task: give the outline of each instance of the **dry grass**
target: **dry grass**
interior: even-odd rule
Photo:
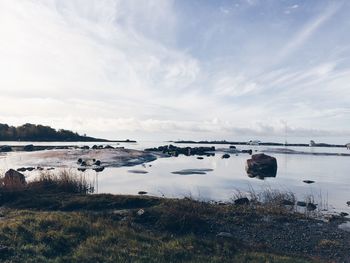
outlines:
[[[17,192],[25,190],[28,191],[34,191],[38,193],[52,192],[56,192],[75,193],[84,194],[93,193],[94,187],[86,179],[83,175],[79,175],[72,172],[68,170],[61,170],[54,173],[46,171],[40,173],[38,177],[34,179],[34,180],[24,184],[20,181],[15,178],[9,182],[4,177],[0,179],[0,192]]]

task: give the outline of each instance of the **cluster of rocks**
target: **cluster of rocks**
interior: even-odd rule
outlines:
[[[17,171],[21,172],[30,171],[36,170],[43,171],[44,169],[45,168],[39,166],[37,167],[22,167],[17,169]],[[47,170],[52,170],[55,168],[47,168]]]
[[[165,154],[167,154],[171,156],[178,156],[181,154],[188,156],[196,155],[203,156],[214,156],[215,147],[214,146],[210,147],[179,147],[172,145],[164,145],[166,146],[161,146],[154,148],[149,148],[144,150],[146,151],[150,151],[161,152]]]
[[[98,149],[116,149],[113,146],[109,145],[93,145],[91,148],[95,150]],[[82,149],[86,149],[86,150],[90,149],[90,148],[90,147],[86,145],[79,148]],[[121,147],[119,148],[123,148],[125,147]]]
[[[81,158],[80,157],[77,161],[77,163],[82,167],[77,167],[78,171],[82,171],[83,172],[90,168],[97,172],[101,172],[106,168],[100,165],[103,163],[99,160],[94,159],[88,160],[84,160]]]

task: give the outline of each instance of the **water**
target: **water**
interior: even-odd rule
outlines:
[[[145,191],[152,195],[170,197],[183,197],[190,196],[204,200],[229,201],[237,191],[248,191],[253,188],[256,192],[269,188],[292,192],[296,194],[299,200],[304,200],[311,194],[320,208],[326,208],[330,210],[342,211],[350,213],[350,209],[345,203],[350,200],[350,181],[349,177],[350,163],[350,156],[324,156],[284,154],[278,153],[268,153],[276,158],[278,163],[277,177],[263,180],[248,177],[245,171],[245,165],[246,159],[250,158],[248,154],[231,155],[230,159],[221,159],[222,154],[218,152],[215,156],[207,157],[200,161],[194,156],[183,156],[167,158],[160,158],[145,165],[138,165],[133,167],[107,168],[102,172],[87,171],[83,174],[95,184],[96,192],[101,193],[126,194],[136,194],[140,191]],[[0,169],[3,171],[21,166],[21,153],[11,153],[0,156]],[[293,150],[311,152],[350,153],[350,151],[342,148],[294,147],[288,147]],[[164,142],[142,142],[138,143],[108,143],[114,146],[123,146],[127,148],[140,149],[168,144]],[[185,175],[175,174],[171,172],[187,169],[214,169],[205,174]],[[99,144],[94,142],[90,143],[83,142],[79,143],[53,143],[41,142],[34,145],[90,145]],[[236,146],[241,149],[251,149],[261,151],[267,148],[263,146]],[[149,172],[144,174],[127,172],[131,170],[141,170]],[[304,184],[302,180],[314,180],[314,184]],[[217,148],[228,148],[228,145],[213,145]],[[29,179],[36,175],[35,174],[27,172]],[[30,144],[27,142],[16,142],[17,145]],[[14,142],[5,142],[1,144],[14,145]],[[193,147],[198,145],[187,144]],[[188,145],[179,144],[183,147]]]

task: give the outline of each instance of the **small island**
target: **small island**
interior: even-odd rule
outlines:
[[[77,133],[69,130],[63,129],[57,130],[49,126],[31,124],[29,123],[16,127],[5,124],[0,124],[0,141],[28,141],[39,142],[37,141],[46,142],[76,142],[80,141],[87,142],[135,142],[137,141],[126,139],[128,140],[110,140],[98,138],[91,137],[84,135],[80,135]]]

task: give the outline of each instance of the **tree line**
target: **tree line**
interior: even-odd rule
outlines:
[[[62,129],[57,130],[48,126],[31,124],[29,123],[17,127],[4,124],[0,124],[0,141],[102,141],[101,139],[91,138],[93,137],[82,136],[77,133],[68,130]]]

